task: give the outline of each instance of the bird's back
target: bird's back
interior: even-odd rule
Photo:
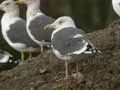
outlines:
[[[40,15],[38,16],[32,20],[30,22],[28,26],[29,31],[33,36],[36,40],[40,41],[44,40],[48,42],[50,42],[51,35],[53,31],[51,30],[44,30],[44,27],[49,24],[53,23],[54,19],[52,19],[52,18],[45,15]]]
[[[86,46],[87,42],[82,34],[83,30],[82,32],[81,30],[70,27],[66,28],[63,28],[65,29],[58,31],[60,32],[55,33],[52,39],[51,45],[52,44],[54,48],[55,49],[56,49],[63,55],[71,53],[78,50],[82,50]]]
[[[22,19],[18,19],[20,20],[16,20],[16,22],[13,22],[15,23],[9,25],[10,29],[10,30],[7,31],[7,35],[12,42],[15,43],[22,43],[26,45],[28,47],[38,47],[38,45],[30,39],[30,38],[27,33],[26,26],[26,22]]]

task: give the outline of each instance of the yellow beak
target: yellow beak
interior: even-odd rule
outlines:
[[[16,0],[15,2],[18,4],[24,4],[24,1],[22,0]]]
[[[45,30],[54,30],[54,29],[56,26],[57,25],[49,24],[45,26],[44,29]]]

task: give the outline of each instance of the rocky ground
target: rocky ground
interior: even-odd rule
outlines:
[[[30,61],[26,60],[26,61],[18,65],[14,68],[6,71],[1,71],[0,74],[0,90],[120,90],[120,26],[119,28],[120,21],[115,21],[110,25],[106,28],[102,30],[98,30],[92,33],[89,33],[88,36],[90,39],[95,45],[97,47],[102,51],[102,53],[93,55],[84,55],[86,56],[81,55],[80,57],[80,61],[78,62],[79,66],[79,72],[78,78],[75,78],[75,63],[69,63],[69,67],[70,75],[71,75],[68,80],[64,80],[65,74],[65,72],[64,61],[58,60],[57,59],[53,54],[49,54],[47,55],[46,51],[41,55],[38,56],[34,58]]]

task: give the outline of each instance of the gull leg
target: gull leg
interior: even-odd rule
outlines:
[[[68,62],[69,61],[65,60],[65,65],[66,71],[66,75],[65,79],[68,79]]]
[[[43,45],[40,45],[41,49],[41,54],[43,51]]]
[[[79,63],[76,63],[76,72],[73,76],[74,78],[80,81],[80,82],[84,80],[84,78],[83,73],[82,75],[79,71]]]
[[[24,53],[25,52],[21,51],[21,59],[22,63],[24,60]]]
[[[32,52],[29,52],[29,60],[32,60]]]
[[[41,47],[41,54],[43,51],[44,47],[42,47],[48,44],[44,41],[46,40],[42,40],[40,47]]]
[[[48,61],[50,65],[52,61],[52,54],[51,56],[52,52],[50,48],[47,52],[46,57],[48,56],[49,60]]]
[[[76,78],[78,78],[79,72],[79,65],[76,61]]]

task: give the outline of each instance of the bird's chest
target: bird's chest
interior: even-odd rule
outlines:
[[[7,32],[11,30],[10,26],[15,23],[17,19],[14,19],[9,16],[5,15],[2,17],[1,23],[2,33],[2,34],[5,40],[9,42],[10,42],[9,38],[8,37]]]
[[[10,30],[10,25],[14,24],[16,21],[16,19],[13,19],[7,16],[3,16],[2,20],[1,21],[2,32],[4,33]]]
[[[9,19],[6,20],[4,17],[1,21],[2,32],[4,33],[10,30],[10,25],[12,22],[11,23]]]

